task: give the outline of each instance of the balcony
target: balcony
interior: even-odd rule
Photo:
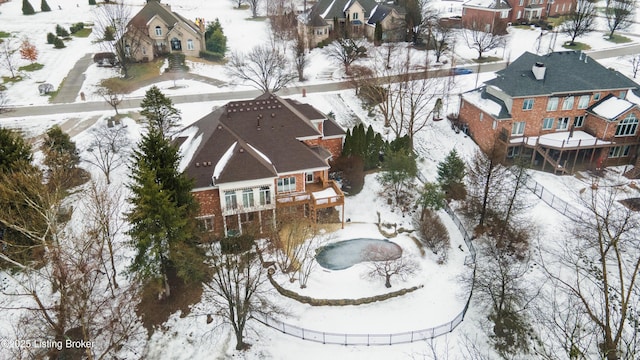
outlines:
[[[344,195],[343,193],[335,181],[331,180],[330,181],[310,183],[306,184],[306,190],[303,192],[278,194],[276,197],[276,203],[277,207],[285,207],[301,205],[309,205],[312,211],[316,209],[325,208],[344,205]]]

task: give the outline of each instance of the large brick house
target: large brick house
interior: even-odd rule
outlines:
[[[392,5],[387,2],[378,2],[374,0],[319,0],[303,18],[311,44],[315,45],[327,39],[334,30],[345,29],[353,36],[365,36],[373,40],[376,22],[379,22],[383,31],[382,35],[383,41],[404,41],[406,33],[405,11],[400,7]]]
[[[577,0],[468,0],[463,4],[462,17],[462,25],[468,27],[476,23],[476,28],[481,29],[488,32],[492,31],[499,25],[503,27],[508,23],[528,23],[535,22],[541,19],[569,14],[575,9]]]
[[[483,151],[501,150],[509,158],[519,156],[528,158],[533,165],[538,164],[545,168],[549,164],[554,172],[571,173],[577,167],[599,167],[633,163],[638,156],[640,137],[638,133],[638,120],[640,116],[638,84],[615,70],[606,68],[582,52],[564,51],[541,56],[526,52],[504,69],[496,73],[497,77],[485,82],[484,86],[462,94],[459,115],[460,126],[464,126]]]
[[[271,225],[276,217],[276,210],[286,209],[303,213],[315,220],[319,209],[341,206],[344,221],[344,196],[338,185],[328,177],[329,160],[341,154],[345,131],[331,119],[307,104],[266,93],[252,100],[231,102],[207,115],[179,133],[174,139],[183,157],[179,168],[195,181],[193,193],[200,205],[199,219],[203,227],[218,236],[240,233],[249,226],[262,227]]]
[[[172,11],[168,4],[161,4],[159,0],[148,0],[146,4],[130,21],[127,27],[126,36],[128,56],[137,61],[149,61],[161,54],[172,53],[181,53],[189,56],[198,57],[201,51],[206,50],[204,34],[204,19],[198,19],[196,23],[183,17],[177,13]]]

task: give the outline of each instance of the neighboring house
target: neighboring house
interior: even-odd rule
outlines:
[[[380,23],[383,30],[383,41],[401,41],[405,39],[406,26],[404,10],[399,7],[388,4],[379,3],[374,0],[319,0],[311,9],[305,19],[304,23],[310,36],[310,42],[315,45],[327,39],[333,31],[345,31],[354,36],[366,36],[373,40],[376,21]]]
[[[637,158],[640,139],[638,132],[638,120],[640,116],[638,84],[616,71],[605,67],[581,52],[565,51],[541,56],[526,52],[506,68],[496,73],[497,77],[484,83],[482,87],[462,94],[459,112],[459,125],[466,129],[483,151],[497,150],[509,158],[518,156],[528,158],[533,165],[542,165],[543,169],[549,164],[554,172],[571,173],[576,168],[599,168],[605,166],[633,163]]]
[[[162,54],[171,53],[181,53],[187,56],[198,57],[201,51],[206,51],[204,32],[204,20],[199,18],[197,24],[172,11],[168,4],[161,4],[159,0],[148,0],[146,5],[129,21],[126,37],[127,43],[128,55],[137,61],[150,61]]]
[[[477,24],[482,24],[486,31],[492,31],[498,22],[509,23],[529,23],[544,19],[550,16],[554,17],[568,14],[575,10],[577,0],[469,0],[463,4],[462,17],[463,26],[468,27],[475,22]]]
[[[316,220],[320,209],[344,205],[344,196],[339,186],[329,178],[329,160],[341,154],[345,133],[341,127],[311,106],[267,93],[252,100],[231,102],[207,115],[182,131],[174,137],[183,157],[179,168],[194,180],[194,195],[200,205],[199,219],[203,227],[218,236],[239,234],[250,225],[262,230],[264,226],[270,226],[275,222],[276,212],[286,209],[304,214]],[[344,208],[342,221],[344,225]]]

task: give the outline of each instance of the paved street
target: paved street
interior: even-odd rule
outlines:
[[[91,58],[88,54],[78,62],[66,80],[63,88],[70,87],[64,93],[65,101],[60,97],[63,93],[62,89],[53,104],[49,105],[17,107],[1,114],[0,118],[34,116],[51,114],[74,113],[96,111],[112,111],[113,109],[104,101],[73,103],[84,80],[84,70],[91,64]],[[175,96],[171,97],[175,104],[203,102],[220,100],[225,101],[254,98],[262,94],[257,90],[239,90],[222,92]],[[284,96],[302,93],[303,89],[308,93],[330,92],[353,88],[354,84],[349,81],[338,81],[330,83],[296,86],[281,90],[277,93]],[[633,44],[610,49],[585,52],[595,59],[599,59],[615,57],[640,53],[640,44]],[[476,72],[494,72],[504,68],[506,61],[483,64],[467,64],[463,66]],[[141,98],[131,98],[123,101],[119,108],[123,110],[140,107]],[[431,76],[448,76],[448,71],[436,69],[430,71]],[[220,82],[211,78],[209,82],[218,86],[224,86]],[[396,77],[386,77],[384,81],[397,81]],[[201,75],[193,80],[203,81],[207,79]],[[415,73],[414,76],[419,76],[424,73]],[[160,77],[157,81],[164,81]]]

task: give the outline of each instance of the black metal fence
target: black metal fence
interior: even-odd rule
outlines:
[[[378,334],[355,334],[326,332],[308,329],[288,324],[282,321],[273,318],[265,314],[252,314],[252,318],[269,327],[281,332],[304,340],[327,344],[350,345],[388,345],[409,343],[431,339],[450,333],[462,323],[469,307],[473,290],[473,285],[463,309],[450,321],[446,323],[435,327],[412,331],[398,333]],[[473,245],[471,237],[460,220],[452,209],[445,203],[444,209],[451,218],[462,235],[465,242],[469,250],[470,255],[465,261],[466,265],[473,266],[473,276],[475,280],[475,267],[476,251]],[[425,182],[424,178],[419,173],[418,180]]]
[[[558,197],[531,177],[529,174],[525,174],[525,186],[534,194],[548,205],[563,215],[574,219],[581,218],[583,213],[566,201]]]

